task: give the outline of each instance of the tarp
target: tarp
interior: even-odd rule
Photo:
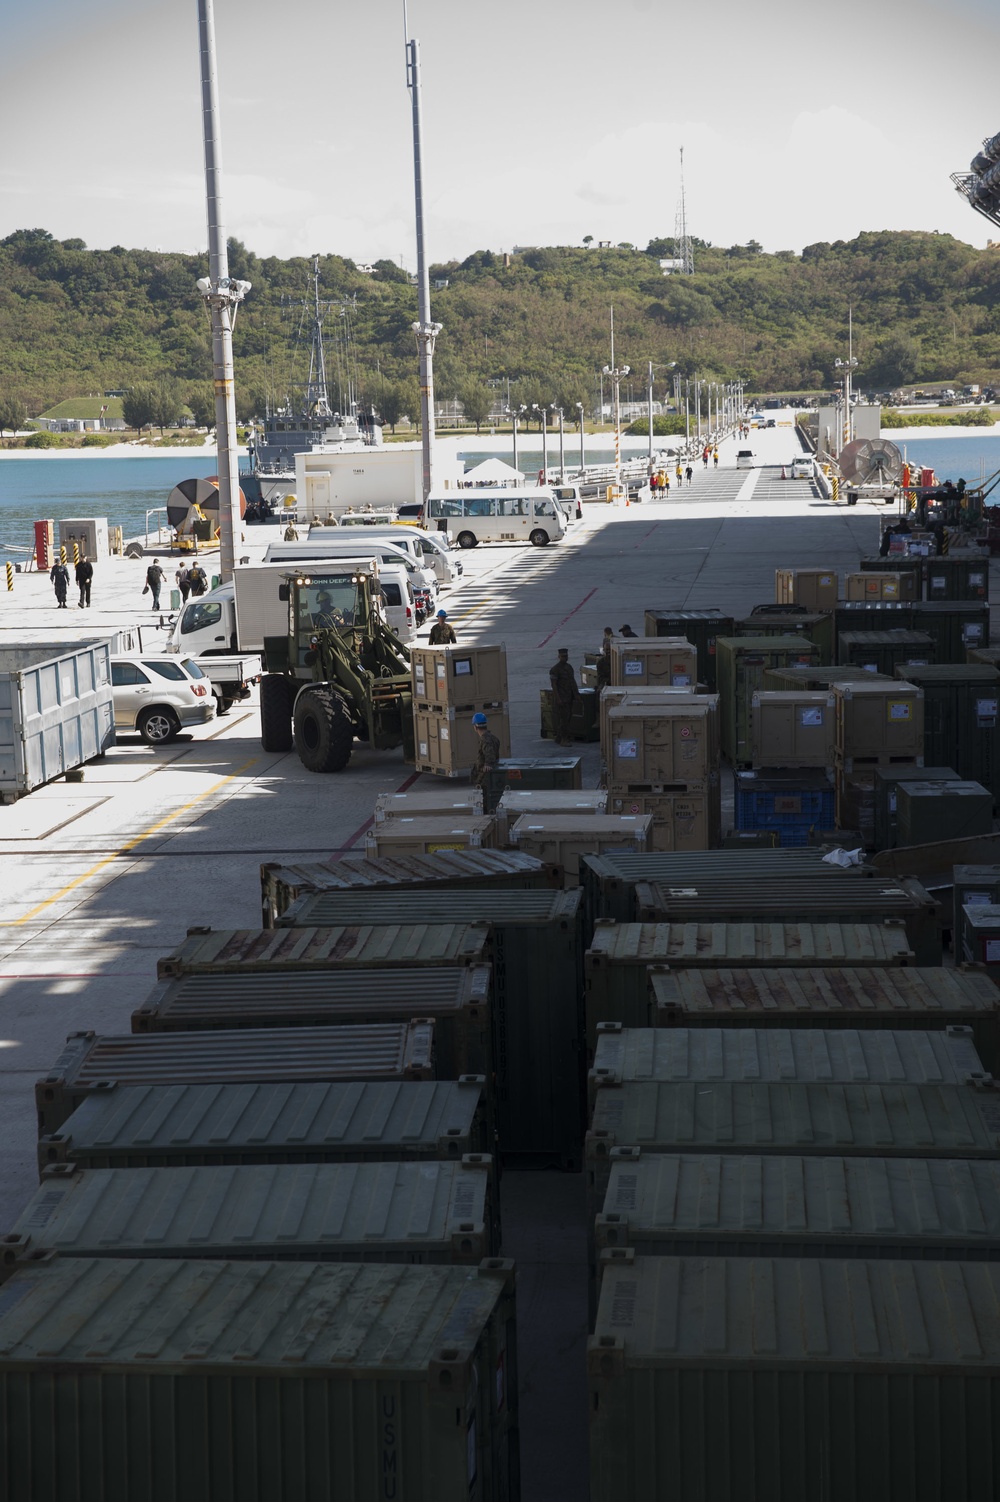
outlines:
[[[495,458],[488,458],[464,474],[465,484],[474,484],[523,485],[525,478],[524,474],[502,460]]]

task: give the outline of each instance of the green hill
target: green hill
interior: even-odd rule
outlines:
[[[459,395],[470,382],[512,382],[512,401],[593,402],[600,369],[609,359],[609,309],[614,303],[617,359],[636,367],[635,395],[643,388],[646,362],[675,363],[680,374],[747,380],[752,391],[791,391],[826,388],[835,380],[834,361],[846,353],[848,307],[852,305],[859,388],[886,390],[902,381],[1000,380],[1000,250],[978,250],[943,234],[883,232],[809,246],[802,253],[763,254],[755,244],[723,248],[695,243],[695,275],[664,277],[657,261],[674,250],[669,238],[638,249],[537,248],[506,258],[485,250],[432,271],[449,285],[432,295],[433,316],[443,324],[434,365],[439,396]],[[0,246],[0,396],[18,394],[36,414],[57,401],[104,390],[165,381],[183,388],[188,400],[211,379],[210,323],[194,283],[207,270],[202,257],[122,248],[91,252],[78,240],[57,241],[44,230],[11,233]],[[327,317],[328,369],[335,399],[352,389],[377,405],[400,382],[412,400],[415,365],[416,290],[404,272],[385,260],[367,275],[347,259],[331,255],[320,259],[322,295],[334,305]],[[261,258],[233,240],[230,270],[254,285],[238,316],[234,341],[240,410],[245,416],[304,377],[308,367],[309,315],[303,309],[311,271],[306,259]]]

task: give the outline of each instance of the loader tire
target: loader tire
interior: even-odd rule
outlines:
[[[292,715],[292,685],[287,678],[279,674],[267,674],[261,679],[260,691],[261,743],[265,752],[289,752],[293,746]]]
[[[302,763],[308,770],[318,773],[340,772],[348,765],[353,749],[354,729],[347,707],[339,694],[324,688],[304,689],[296,700],[293,719],[294,746]]]

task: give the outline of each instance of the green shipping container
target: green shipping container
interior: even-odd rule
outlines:
[[[453,921],[427,928],[418,925],[394,924],[376,927],[370,923],[339,927],[251,930],[215,930],[205,927],[191,928],[179,948],[157,962],[157,979],[164,980],[187,974],[292,970],[322,970],[340,967],[372,969],[406,966],[481,965],[489,962],[488,927]]]
[[[926,782],[908,781],[899,784],[897,791],[897,817],[898,839],[900,847],[926,844],[953,839],[960,840],[993,833],[993,798],[991,793],[979,783],[958,781]]]
[[[909,630],[887,631],[845,631],[840,634],[838,645],[838,660],[841,665],[860,669],[866,673],[892,677],[899,666],[926,665],[934,661],[935,641],[928,633]]]
[[[668,965],[676,968],[791,967],[897,967],[916,963],[903,922],[897,920],[883,923],[785,922],[597,923],[585,961],[585,989],[587,1042],[590,1055],[596,1045],[597,1023],[608,1021],[635,1028],[651,1025],[653,1003],[649,983],[648,967]]]
[[[751,614],[736,621],[733,635],[738,636],[782,636],[794,633],[815,643],[819,653],[818,661],[832,663],[834,652],[834,624],[832,611],[811,612],[798,607],[769,604],[756,607]]]
[[[84,1099],[58,1132],[41,1137],[38,1150],[40,1171],[59,1163],[95,1168],[196,1165],[459,1160],[464,1155],[492,1152],[483,1076],[461,1080],[432,1082],[272,1083],[143,1085],[104,1084]]]
[[[492,1161],[484,1155],[465,1155],[459,1162],[312,1164],[82,1169],[73,1164],[54,1165],[43,1174],[41,1186],[0,1247],[5,1262],[47,1249],[66,1256],[255,1258],[273,1260],[475,1264],[499,1251],[498,1205],[494,1207]]]
[[[926,560],[922,556],[914,554],[893,553],[889,555],[871,555],[860,558],[858,567],[860,572],[870,572],[883,573],[889,570],[898,573],[912,573],[916,574],[916,598],[922,597],[923,572]]]
[[[1000,905],[1000,865],[960,864],[953,867],[953,942],[957,945],[961,943],[962,910],[965,906],[988,905]]]
[[[268,863],[261,865],[262,926],[271,928],[290,903],[309,892],[328,890],[420,889],[427,886],[461,890],[470,885],[494,888],[559,888],[562,874],[521,852],[471,848],[435,852],[431,854],[391,857],[346,857],[338,861],[287,865]]]
[[[733,618],[716,609],[683,611],[645,610],[645,636],[682,637],[696,648],[698,680],[714,692],[717,687],[717,654],[716,645],[718,637],[732,634],[734,625]]]
[[[486,812],[492,812],[506,788],[518,790],[532,790],[578,789],[582,787],[582,762],[580,757],[566,756],[529,759],[502,759],[493,767],[487,768],[484,789],[484,805]]]
[[[752,765],[752,746],[751,723],[753,693],[763,688],[764,672],[797,664],[817,663],[820,659],[819,648],[803,636],[771,636],[721,637],[717,640],[717,666],[723,752],[735,769]]]
[[[1000,806],[1000,672],[986,664],[968,664],[958,659],[946,664],[897,668],[897,676],[919,686],[924,692],[924,760],[942,766],[953,766],[960,779],[980,783],[991,791],[994,807]]]
[[[838,683],[857,681],[860,675],[856,669],[848,666],[807,666],[768,670],[764,676],[764,689],[770,691],[823,691]]]
[[[995,1502],[1000,1446],[995,1417],[998,1395],[1000,1268],[996,1264],[732,1257],[630,1257],[606,1265],[595,1332],[587,1344],[591,1471],[590,1502],[679,1502],[891,1502]]]
[[[842,632],[867,631],[878,631],[914,628],[912,613],[915,607],[914,602],[904,601],[900,602],[866,600],[862,601],[839,602],[834,613],[835,634],[838,642]]]
[[[469,889],[461,894],[422,892],[323,893],[300,899],[281,919],[283,925],[345,925],[394,921],[417,928],[452,923],[457,910],[468,924],[489,924],[493,965],[493,1056],[496,1081],[495,1108],[501,1153],[535,1163],[578,1164],[583,1133],[582,892],[480,891]],[[420,970],[406,972],[407,982],[420,982]],[[443,1019],[435,1013],[435,1040],[439,1039]]]
[[[570,722],[570,740],[591,744],[600,740],[599,695],[593,686],[582,685],[579,690],[579,696],[573,706]],[[552,710],[552,689],[541,689],[540,694],[540,739],[554,739],[554,724]]]
[[[875,849],[880,851],[895,848],[898,844],[897,805],[899,784],[906,781],[932,782],[957,780],[957,775],[951,767],[878,767],[874,769],[874,837]],[[927,702],[925,694],[925,715],[927,711]]]
[[[969,552],[962,550],[948,555],[929,557],[924,564],[925,593],[927,601],[984,601],[989,599],[990,557],[988,552]]]
[[[928,599],[922,602],[913,602],[911,624],[913,629],[930,633],[937,641],[936,662],[944,664],[965,662],[967,649],[988,646],[990,639],[989,606],[986,601],[969,601]]]
[[[515,1502],[519,1495],[513,1264],[488,1258],[478,1268],[244,1261],[58,1258],[14,1269],[0,1293],[0,1442],[7,1496],[28,1502],[222,1502],[302,1502],[306,1498],[383,1499],[395,1493],[411,1502]]]

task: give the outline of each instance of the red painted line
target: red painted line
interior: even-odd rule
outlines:
[[[346,843],[330,854],[338,854],[351,850],[356,844],[367,832],[374,822],[374,818],[370,817],[350,836]],[[415,772],[405,780],[395,791],[399,793],[405,792],[420,776],[420,772]]]
[[[542,641],[537,644],[539,648],[547,644],[557,633],[587,602],[598,590],[599,586],[595,586],[557,625]]]
[[[651,534],[659,524],[658,522],[654,522],[651,526],[635,545],[635,549],[641,547],[643,543]]]

